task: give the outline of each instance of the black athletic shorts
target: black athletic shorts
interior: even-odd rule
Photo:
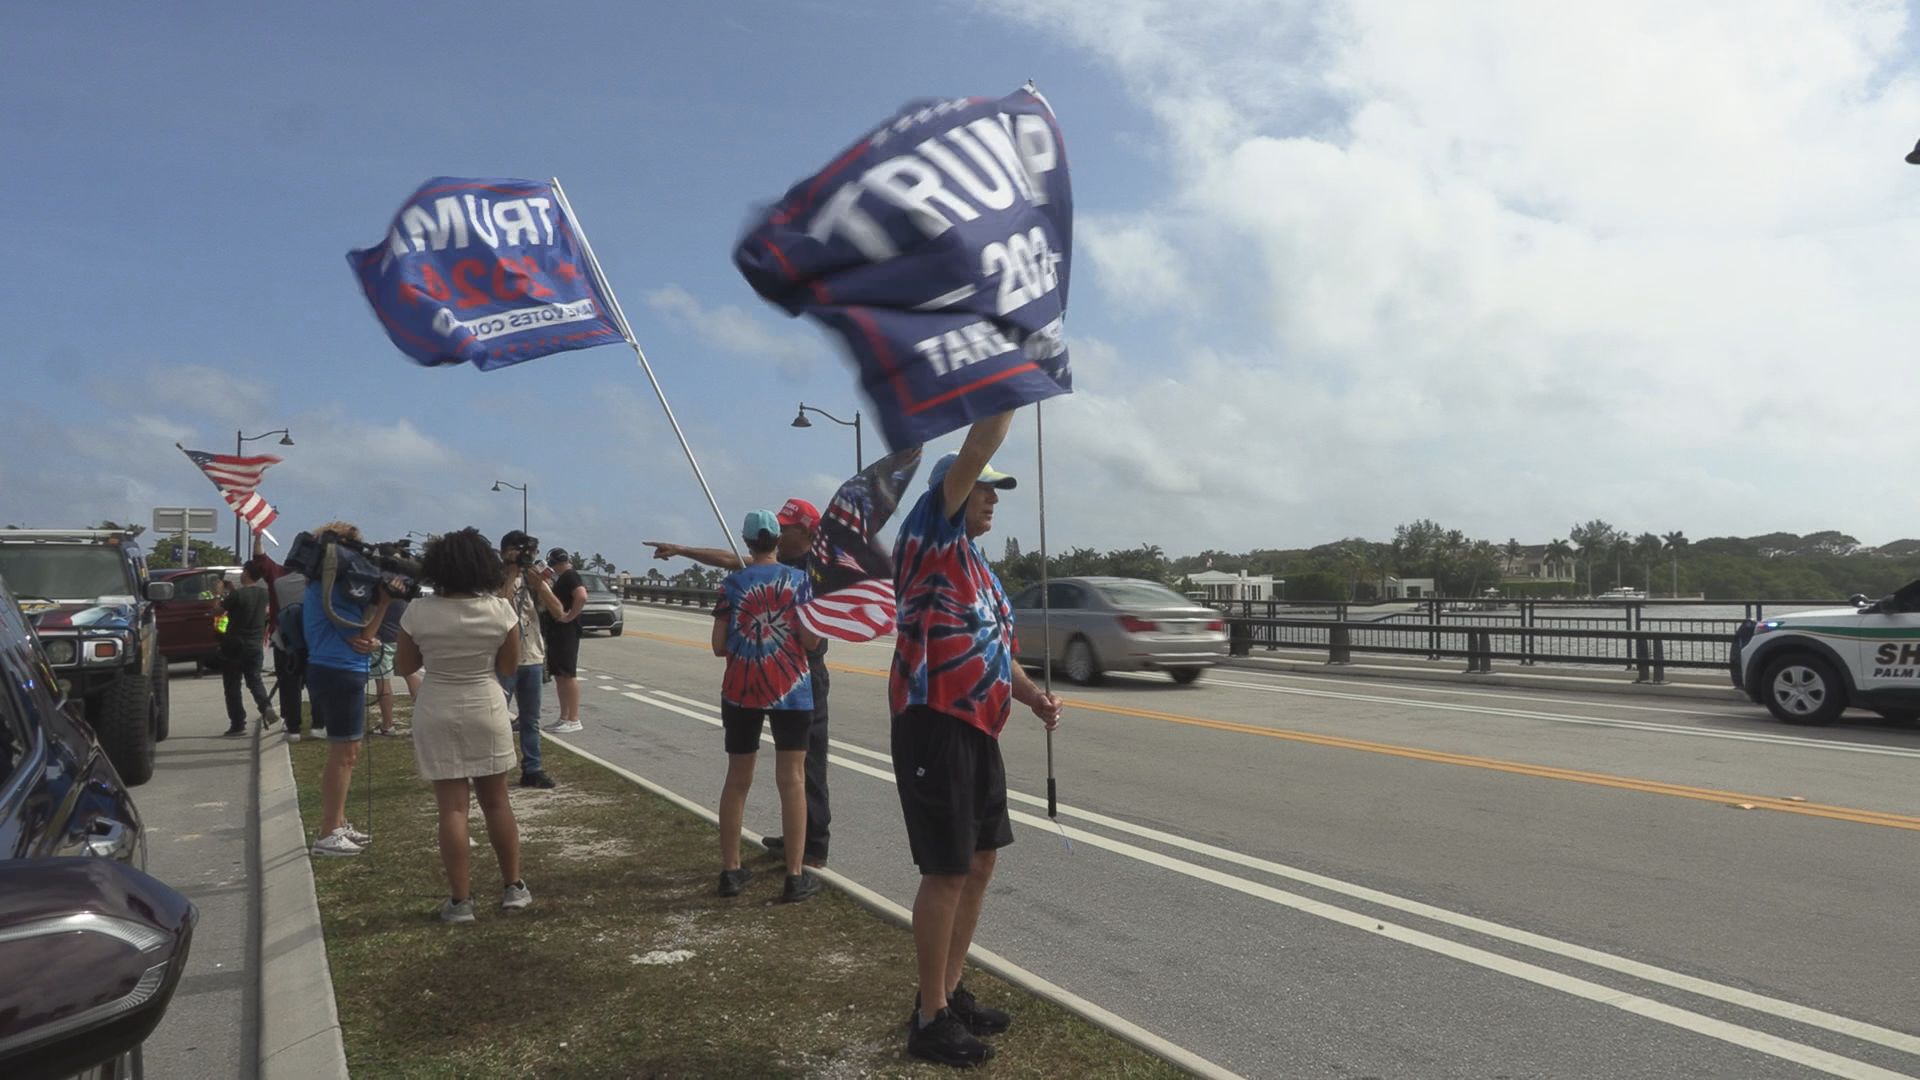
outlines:
[[[543,635],[546,652],[545,664],[547,671],[556,676],[577,677],[577,661],[581,634],[576,624],[555,624]]]
[[[760,747],[763,719],[770,723],[776,751],[802,751],[807,749],[812,718],[810,710],[778,710],[746,708],[722,702],[721,713],[725,749],[728,754],[756,753]]]
[[[906,713],[892,717],[891,744],[897,787],[906,824],[912,857],[923,875],[969,873],[975,852],[1000,848],[1013,843],[1008,807],[1005,771],[998,740],[966,722],[924,706],[911,706]]]

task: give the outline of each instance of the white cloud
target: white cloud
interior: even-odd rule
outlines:
[[[1913,532],[1909,512],[1865,479],[1920,452],[1920,429],[1861,419],[1915,384],[1907,353],[1920,172],[1900,162],[1920,110],[1903,5],[1877,2],[1668,5],[1636,2],[1579,12],[1515,1],[1436,6],[1116,0],[1097,9],[1065,0],[996,0],[987,6],[1053,31],[1105,61],[1161,124],[1164,200],[1094,219],[1083,241],[1083,279],[1110,308],[1153,319],[1124,336],[1071,319],[1080,393],[1048,411],[1049,439],[1059,430],[1063,498],[1097,532],[1140,533],[1172,550],[1317,542],[1428,515],[1482,535],[1546,537],[1585,517],[1700,534],[1836,527],[1881,541]],[[1110,495],[1131,485],[1152,494],[1137,504]],[[1073,106],[1056,100],[1071,139]]]
[[[131,378],[102,378],[91,380],[90,387],[96,399],[118,407],[162,411],[223,418],[265,415],[271,398],[267,387],[222,369],[200,364],[150,365],[138,370]]]
[[[795,325],[776,332],[765,318],[733,305],[705,306],[683,287],[670,285],[647,292],[644,298],[650,307],[676,325],[718,348],[771,363],[782,376],[796,382],[805,378],[821,355],[817,340]]]

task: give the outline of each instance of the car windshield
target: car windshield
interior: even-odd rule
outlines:
[[[579,576],[590,594],[613,594],[613,590],[603,575],[592,573],[583,573]]]
[[[1162,586],[1148,582],[1101,583],[1095,587],[1113,606],[1122,609],[1157,608],[1191,608],[1195,606],[1193,602]]]
[[[117,549],[102,544],[18,544],[0,543],[0,572],[17,596],[57,600],[93,599],[102,596],[129,595],[132,589],[125,575],[123,557]]]

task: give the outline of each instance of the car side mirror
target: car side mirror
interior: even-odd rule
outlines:
[[[17,974],[0,982],[0,1074],[16,1080],[67,1077],[117,1059],[145,1041],[163,1017],[187,961],[198,912],[184,896],[141,871],[107,858],[62,857],[0,861],[0,970]]]
[[[147,583],[146,592],[147,599],[151,601],[167,601],[173,599],[175,586],[171,581],[155,581]]]

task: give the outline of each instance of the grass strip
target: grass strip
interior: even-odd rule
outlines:
[[[590,762],[557,751],[545,756],[558,790],[512,789],[512,802],[521,830],[523,873],[536,899],[530,910],[508,914],[498,909],[499,873],[476,806],[472,816],[475,925],[445,926],[434,915],[447,890],[437,851],[432,787],[416,773],[410,739],[372,737],[356,772],[347,816],[376,838],[365,855],[312,861],[350,1070],[358,1078],[577,1077],[923,1077],[951,1072],[905,1056],[904,1021],[913,996],[913,948],[909,934],[831,890],[801,905],[777,905],[784,870],[754,847],[746,850],[755,878],[742,898],[715,896],[719,849],[712,825]],[[976,1076],[1176,1078],[1181,1070],[981,971],[966,979],[983,1002],[1014,1013],[1014,1030],[994,1039],[999,1055]],[[308,739],[290,747],[308,834],[317,822],[325,741]]]

